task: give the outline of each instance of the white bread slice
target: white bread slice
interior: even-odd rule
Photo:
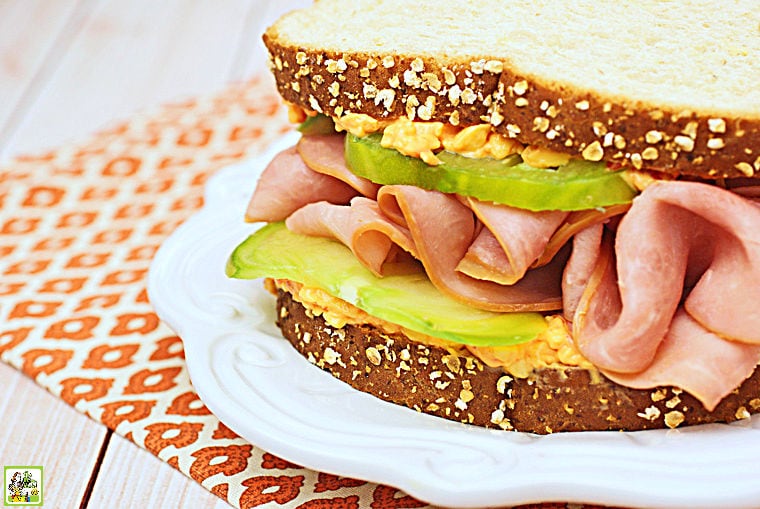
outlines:
[[[545,1],[410,2],[399,0],[320,0],[310,7],[284,16],[264,34],[280,93],[290,102],[335,116],[351,112],[390,118],[406,115],[421,120],[439,120],[461,125],[489,122],[498,130],[529,144],[535,144],[596,160],[624,162],[674,173],[713,178],[754,176],[760,167],[760,10],[754,0],[715,3],[706,0],[670,1],[666,0],[549,2]]]

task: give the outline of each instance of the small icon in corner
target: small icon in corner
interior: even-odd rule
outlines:
[[[43,506],[43,470],[42,466],[4,466],[3,501],[5,506]]]

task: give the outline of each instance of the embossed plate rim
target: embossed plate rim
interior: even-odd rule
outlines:
[[[758,453],[760,446],[760,424],[756,417],[744,424],[702,426],[682,430],[623,433],[568,433],[543,436],[487,430],[446,421],[389,404],[354,390],[311,365],[281,338],[273,324],[273,302],[258,282],[229,280],[222,271],[230,249],[256,228],[241,219],[256,178],[273,154],[294,142],[294,133],[280,140],[263,156],[221,170],[207,184],[204,208],[175,231],[161,246],[151,266],[148,283],[149,296],[159,316],[183,339],[190,378],[204,403],[216,416],[245,439],[271,453],[313,469],[395,486],[422,500],[436,505],[466,507],[513,505],[541,501],[556,501],[658,507],[709,507],[718,504],[750,508],[760,497]],[[306,397],[303,385],[318,389]]]

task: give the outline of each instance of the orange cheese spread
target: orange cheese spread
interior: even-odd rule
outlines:
[[[547,329],[534,340],[521,344],[505,346],[472,346],[455,343],[416,332],[375,317],[345,301],[341,300],[318,288],[306,287],[299,283],[288,280],[266,281],[269,290],[274,292],[277,287],[288,292],[314,316],[320,316],[331,326],[339,329],[348,324],[360,325],[367,324],[376,327],[386,333],[403,333],[416,342],[433,346],[439,346],[463,354],[468,353],[490,367],[500,367],[507,373],[516,378],[527,378],[535,369],[546,368],[560,369],[570,367],[580,367],[593,370],[593,365],[584,358],[576,348],[564,319],[558,315],[547,317]]]

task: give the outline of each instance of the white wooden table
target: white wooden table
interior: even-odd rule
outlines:
[[[261,30],[281,12],[307,1],[219,0],[0,0],[0,159],[6,161],[20,153],[34,153],[82,138],[116,120],[128,118],[132,113],[170,101],[215,92],[228,83],[245,79],[262,69],[264,53],[260,41]],[[7,465],[44,465],[46,488],[54,484],[56,492],[45,493],[46,508],[104,507],[219,508],[230,506],[165,463],[67,405],[12,368],[0,362],[0,463]]]

